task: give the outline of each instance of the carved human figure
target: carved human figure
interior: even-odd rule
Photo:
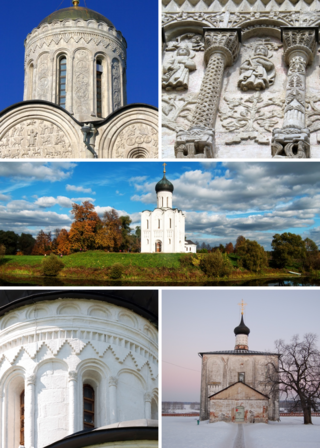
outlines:
[[[188,89],[189,75],[189,71],[196,70],[196,65],[194,61],[192,61],[193,56],[188,48],[184,47],[178,49],[176,53],[176,57],[170,58],[168,62],[164,64],[163,68],[162,85],[163,88],[168,91],[173,90],[184,90]]]
[[[254,56],[246,60],[241,64],[240,69],[240,78],[238,82],[238,86],[241,90],[245,91],[250,90],[264,90],[270,86],[274,83],[275,75],[275,67],[272,61],[268,57],[268,48],[262,44],[258,44],[255,48],[254,52]]]

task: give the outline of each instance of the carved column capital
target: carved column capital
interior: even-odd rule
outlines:
[[[76,371],[69,371],[68,374],[68,379],[69,383],[71,381],[77,381],[77,377],[78,375]]]
[[[152,393],[148,392],[147,391],[144,395],[144,401],[147,402],[151,402],[152,398]]]
[[[35,385],[36,379],[36,375],[34,374],[32,374],[26,377],[26,384],[27,386],[34,385]]]
[[[109,386],[112,387],[112,386],[116,387],[118,382],[118,381],[117,377],[112,376],[110,377],[109,378]]]
[[[207,64],[212,54],[217,53],[222,53],[225,57],[225,66],[231,66],[235,61],[239,55],[241,38],[241,29],[237,28],[231,28],[227,29],[221,28],[204,28],[204,41],[205,53],[204,57]]]
[[[313,60],[316,53],[318,38],[318,27],[281,27],[281,35],[282,41],[284,45],[284,58],[286,63],[289,65],[293,57],[299,57],[305,61],[305,65],[311,64]]]

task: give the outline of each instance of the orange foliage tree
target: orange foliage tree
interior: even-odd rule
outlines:
[[[71,226],[69,234],[70,248],[73,251],[87,250],[91,250],[96,249],[96,239],[98,232],[102,227],[102,223],[98,215],[94,210],[94,205],[87,201],[85,201],[80,205],[74,203],[71,212],[74,216],[74,221]]]
[[[43,255],[51,252],[51,232],[47,233],[46,233],[42,230],[40,230],[37,236],[35,244],[32,251],[32,255]]]
[[[66,229],[62,229],[57,237],[57,251],[59,254],[68,255],[70,254],[70,243],[68,231]]]

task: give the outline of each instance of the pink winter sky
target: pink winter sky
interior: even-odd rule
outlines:
[[[277,290],[271,289],[267,290],[242,289],[238,290],[189,290],[164,290],[162,294],[162,357],[163,361],[162,378],[162,401],[199,401],[200,395],[200,383],[201,359],[198,355],[199,352],[222,350],[233,350],[235,339],[233,331],[240,321],[240,308],[238,304],[242,299],[247,303],[244,319],[245,323],[251,330],[249,337],[249,349],[260,351],[274,351],[274,340],[283,339],[288,342],[294,334],[299,334],[301,338],[306,333],[315,333],[320,336],[319,318],[320,314],[320,291],[283,289]]]

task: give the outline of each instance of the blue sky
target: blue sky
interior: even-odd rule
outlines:
[[[158,106],[158,1],[152,0],[147,2],[143,0],[111,2],[96,0],[86,0],[87,7],[100,13],[107,17],[124,36],[127,42],[127,103],[145,103]],[[24,41],[26,37],[43,19],[56,10],[68,7],[73,4],[70,0],[41,0],[23,1],[19,0],[18,2],[6,1],[1,2],[1,10],[2,22],[0,30],[0,38],[2,43],[0,69],[1,74],[0,93],[0,111],[13,104],[23,100],[24,70]],[[80,0],[80,6],[85,6],[84,0]]]
[[[234,243],[239,235],[256,240],[269,250],[274,233],[293,232],[311,238],[320,246],[320,163],[268,162],[205,162],[171,162],[167,164],[167,177],[174,185],[173,206],[186,212],[186,232],[189,239],[214,245]],[[105,211],[114,208],[121,214],[129,214],[134,226],[140,225],[140,212],[146,209],[153,210],[156,204],[155,183],[162,178],[163,162],[142,162],[138,161],[122,162],[26,162],[1,162],[0,167],[0,228],[4,230],[12,229],[18,233],[29,232],[35,235],[41,228],[45,231],[70,227],[72,220],[70,213],[73,202],[80,203],[85,200],[93,201],[101,218]]]

